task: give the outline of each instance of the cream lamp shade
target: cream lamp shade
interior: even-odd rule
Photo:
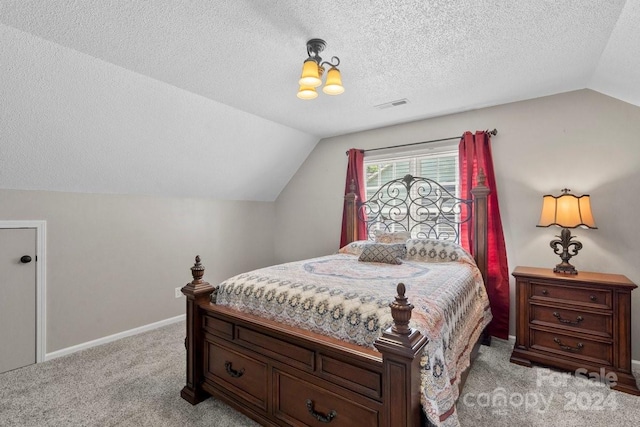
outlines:
[[[555,225],[565,228],[585,227],[595,229],[597,228],[591,210],[590,195],[584,195],[579,197],[569,193],[565,193],[559,196],[547,195],[543,196],[543,204],[540,219],[537,226],[544,227]]]

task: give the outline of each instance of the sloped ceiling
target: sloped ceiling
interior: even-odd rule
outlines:
[[[640,2],[633,0],[532,0],[506,1],[390,0],[341,2],[337,0],[216,1],[134,0],[54,0],[42,1],[0,0],[0,61],[3,69],[0,79],[0,188],[214,197],[245,200],[274,200],[320,138],[589,87],[640,106]],[[295,98],[301,65],[306,56],[306,40],[321,37],[328,42],[323,57],[339,56],[346,92],[336,98],[322,94],[310,102]],[[408,105],[378,110],[374,106],[406,97]]]

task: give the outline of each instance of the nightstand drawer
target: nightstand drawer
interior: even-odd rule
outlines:
[[[613,348],[611,343],[600,342],[560,333],[538,330],[532,328],[530,331],[531,349],[553,353],[573,359],[579,359],[596,364],[600,366],[611,366],[613,359]]]
[[[530,298],[533,300],[545,300],[584,306],[588,307],[610,309],[612,308],[612,294],[611,290],[583,288],[575,286],[565,286],[534,281],[531,281],[531,291]]]
[[[601,314],[589,312],[582,310],[575,310],[564,308],[551,307],[532,303],[530,310],[531,317],[530,322],[535,325],[539,325],[564,328],[568,330],[570,328],[579,332],[611,338],[613,334],[612,319],[612,314]]]

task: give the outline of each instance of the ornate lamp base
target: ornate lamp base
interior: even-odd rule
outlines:
[[[553,270],[555,272],[553,273],[571,274],[576,275],[578,272],[573,265],[572,265],[567,262],[562,262],[564,263],[557,264]]]
[[[575,238],[571,234],[569,228],[563,228],[559,237],[561,239],[555,239],[550,242],[550,246],[554,249],[554,253],[558,254],[563,261],[555,267],[553,271],[556,273],[569,274],[576,274],[578,273],[574,266],[568,263],[572,256],[577,255],[578,251],[582,248],[582,244],[577,241],[571,241]]]

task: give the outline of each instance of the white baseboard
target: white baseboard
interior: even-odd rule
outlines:
[[[636,360],[632,360],[631,363],[632,367],[631,365],[632,370],[636,372],[640,372],[640,361]],[[509,342],[513,344],[514,342],[515,344],[515,336],[511,335],[509,335],[508,338]]]
[[[178,316],[153,323],[101,338],[45,354],[44,361],[50,360],[100,345],[108,343],[127,337],[135,335],[162,327],[171,324],[183,321],[185,321],[187,315],[183,314]]]

